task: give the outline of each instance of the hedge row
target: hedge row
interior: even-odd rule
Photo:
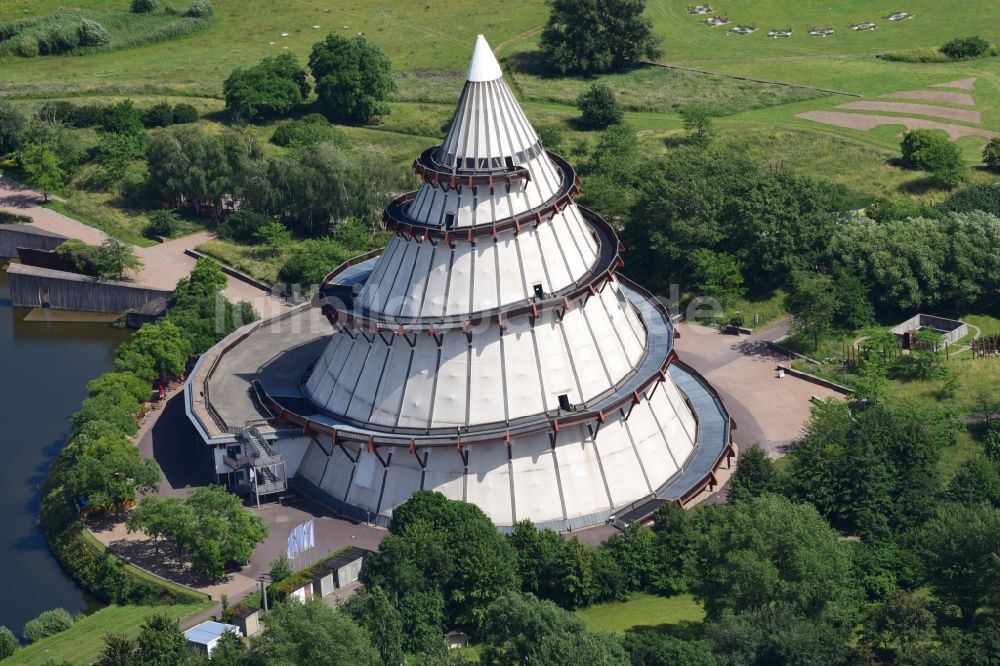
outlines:
[[[172,316],[186,321],[206,319],[205,306],[214,303],[227,279],[212,262],[200,262],[190,276],[180,281],[164,321],[146,325],[118,350],[115,370],[90,383],[90,394],[72,420],[74,432],[55,460],[43,485],[39,525],[52,550],[64,569],[84,588],[105,602],[141,604],[202,602],[206,596],[134,568],[111,553],[88,533],[77,511],[77,496],[87,497],[92,506],[117,511],[134,501],[136,493],[156,487],[161,477],[157,468],[154,481],[146,467],[156,464],[142,459],[131,441],[138,428],[136,418],[152,391],[152,381],[158,376],[174,376],[183,371],[189,350],[196,343],[203,346],[226,336],[236,323],[229,321],[229,330],[211,330],[206,340],[192,340],[194,326],[184,325],[185,333],[171,321]],[[132,479],[136,488],[124,493],[115,477]],[[112,478],[108,488],[100,476],[107,471]],[[156,345],[146,344],[152,339],[166,342]],[[129,455],[109,455],[115,450]]]

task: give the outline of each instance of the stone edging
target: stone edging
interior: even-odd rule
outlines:
[[[847,396],[854,395],[854,390],[821,377],[794,369],[789,365],[778,364],[777,369],[782,370],[787,373],[800,379],[819,385]]]

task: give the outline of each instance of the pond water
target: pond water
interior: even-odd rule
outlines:
[[[39,488],[69,431],[68,419],[78,408],[86,393],[87,382],[113,367],[114,348],[128,337],[128,333],[105,324],[32,322],[22,321],[28,311],[11,307],[6,271],[0,270],[0,455],[4,456],[0,469],[0,589],[4,592],[0,610],[0,623],[20,635],[24,623],[44,610],[62,607],[73,613],[92,607],[93,602],[60,568],[35,523],[39,504]]]

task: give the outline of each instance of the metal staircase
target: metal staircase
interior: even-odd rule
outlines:
[[[258,506],[261,496],[287,491],[287,481],[285,464],[281,456],[267,441],[255,426],[247,426],[235,432],[242,447],[242,455],[235,458],[229,455],[225,457],[225,463],[235,470],[246,469],[247,479],[239,485],[241,493],[254,493]]]

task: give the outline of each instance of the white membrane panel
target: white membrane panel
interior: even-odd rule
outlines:
[[[597,433],[597,446],[613,503],[617,506],[622,506],[650,492],[634,449],[620,419],[617,417],[608,419]]]
[[[568,517],[575,517],[606,510],[613,508],[608,498],[595,445],[583,426],[573,426],[562,431],[557,438],[555,453],[558,464],[562,489]]]
[[[423,458],[426,454],[426,464],[423,489],[440,492],[450,499],[459,500],[464,500],[465,472],[465,464],[461,455],[454,449],[448,448],[446,449],[419,449],[418,454]]]
[[[422,477],[420,466],[415,456],[403,448],[387,448],[386,451],[391,451],[392,455],[387,471],[386,481],[381,503],[381,514],[390,515],[393,508],[404,502],[415,492],[420,489],[421,475]]]
[[[539,522],[551,520],[560,520],[564,518],[559,492],[559,487],[548,434],[542,433],[516,439],[511,445],[511,465],[513,470],[515,506],[519,516],[531,516],[532,520]]]
[[[468,451],[469,458],[466,501],[472,502],[484,510],[496,524],[509,525],[513,523],[513,513],[511,503],[511,490],[506,446],[470,447]]]

